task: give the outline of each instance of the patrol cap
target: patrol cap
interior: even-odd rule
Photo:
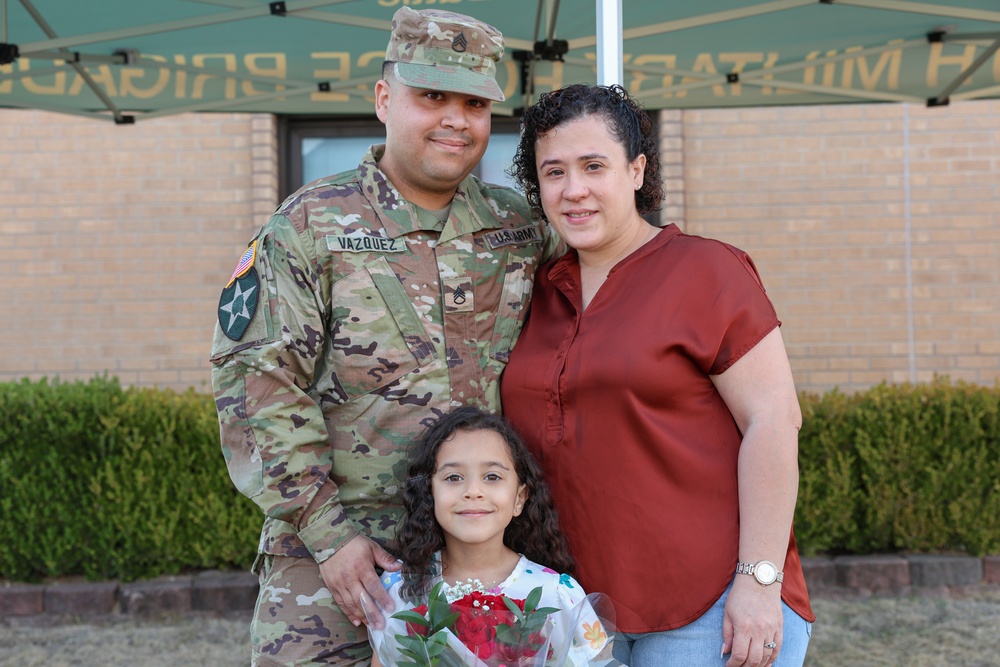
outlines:
[[[496,80],[496,64],[501,58],[504,51],[502,34],[494,27],[465,15],[433,9],[416,11],[404,5],[393,15],[391,36],[386,52],[386,60],[394,63],[393,74],[400,82],[412,87],[463,93],[495,101],[504,101],[504,96]]]

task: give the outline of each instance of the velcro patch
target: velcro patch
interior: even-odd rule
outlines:
[[[248,272],[255,262],[257,243],[255,239],[242,256],[239,261],[231,277],[226,286],[228,288],[233,285],[234,281]]]
[[[218,318],[221,329],[225,336],[235,341],[239,341],[246,332],[255,315],[259,299],[259,282],[256,270],[251,265],[245,273],[224,289],[220,298],[218,309]]]
[[[484,236],[491,249],[496,249],[503,246],[510,245],[523,245],[531,243],[537,243],[541,241],[541,235],[537,225],[529,225],[513,229],[502,229],[486,233]]]
[[[454,279],[445,279],[444,286],[445,313],[469,312],[473,312],[475,308],[474,303],[474,295],[471,279],[456,278]]]
[[[406,251],[405,238],[386,238],[380,235],[363,232],[352,232],[344,234],[333,234],[325,236],[328,250],[335,252],[356,252],[396,253]]]

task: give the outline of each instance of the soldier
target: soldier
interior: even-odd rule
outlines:
[[[391,608],[376,569],[399,569],[387,550],[402,512],[399,494],[407,465],[406,450],[428,424],[458,405],[473,405],[499,411],[498,379],[523,323],[536,266],[558,246],[555,235],[534,220],[524,199],[512,190],[482,183],[470,174],[487,147],[492,102],[505,99],[494,77],[504,47],[499,31],[467,16],[436,10],[415,11],[404,6],[395,13],[382,78],[375,86],[376,114],[386,127],[386,144],[373,146],[356,169],[310,183],[284,201],[251,242],[221,296],[212,353],[214,389],[221,429],[222,448],[233,483],[265,513],[257,563],[261,590],[251,629],[254,666],[369,664],[371,654],[359,599],[368,596]]]

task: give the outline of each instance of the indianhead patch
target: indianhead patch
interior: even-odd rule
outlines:
[[[249,265],[239,276],[235,276],[228,286],[224,289],[220,298],[218,309],[218,318],[221,329],[225,336],[235,341],[240,340],[247,330],[256,312],[259,300],[260,287],[257,272],[253,267]]]
[[[254,265],[257,245],[257,241],[255,239],[242,256],[239,261],[226,287],[230,287],[236,279],[247,273],[249,269]]]

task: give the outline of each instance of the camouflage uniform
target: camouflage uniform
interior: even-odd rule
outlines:
[[[220,420],[223,452],[234,484],[261,507],[266,517],[258,551],[266,556],[253,636],[256,665],[283,665],[282,648],[287,644],[309,645],[314,664],[353,664],[371,659],[364,628],[354,629],[322,585],[317,565],[360,532],[382,543],[392,539],[402,511],[398,495],[407,467],[406,448],[428,424],[457,405],[474,405],[499,410],[498,379],[525,318],[536,266],[557,247],[557,237],[531,218],[526,202],[517,193],[467,177],[459,186],[446,221],[428,220],[401,197],[377,166],[383,146],[374,146],[357,169],[311,183],[287,199],[255,237],[248,254],[221,300],[212,355],[214,391]]]

